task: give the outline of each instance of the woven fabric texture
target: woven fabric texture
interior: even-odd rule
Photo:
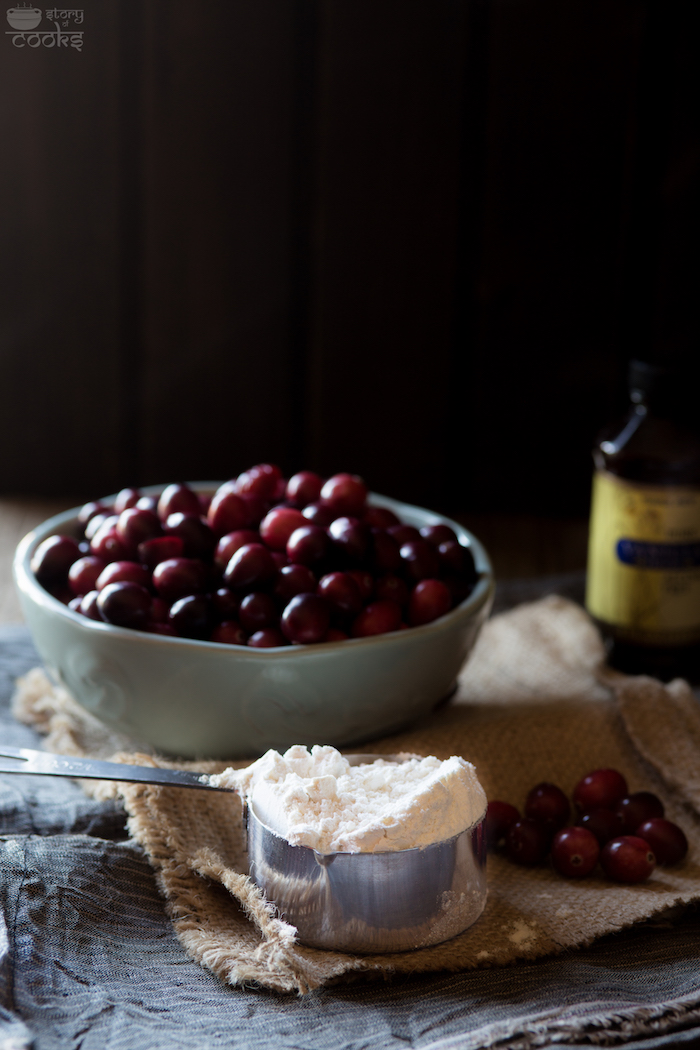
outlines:
[[[501,966],[591,944],[595,939],[700,899],[700,781],[700,712],[688,685],[678,681],[666,687],[649,679],[624,677],[606,671],[601,640],[582,608],[564,598],[549,597],[495,617],[485,627],[453,703],[406,732],[381,740],[366,749],[377,753],[412,752],[445,758],[458,753],[474,763],[489,798],[501,798],[520,806],[535,781],[553,781],[570,793],[578,779],[592,768],[615,767],[625,774],[631,790],[651,789],[662,798],[669,818],[683,826],[691,846],[688,858],[676,868],[657,869],[647,883],[631,886],[609,883],[599,872],[583,880],[564,880],[547,867],[525,869],[496,856],[489,860],[489,894],[485,913],[471,929],[441,945],[393,955],[354,956],[305,948],[247,877],[240,805],[234,797],[179,789],[129,785],[99,785],[100,798],[122,794],[132,836],[143,847],[155,871],[176,934],[191,957],[232,985],[258,984],[276,991],[306,993],[350,972],[372,974],[437,972]],[[168,765],[157,757],[123,751],[127,741],[113,739],[39,671],[24,678],[15,700],[15,716],[46,733],[48,750],[105,755],[119,746],[121,760]],[[196,766],[206,772],[222,769],[221,762]]]

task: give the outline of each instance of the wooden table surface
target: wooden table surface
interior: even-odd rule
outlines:
[[[483,542],[491,556],[497,579],[501,580],[533,577],[572,572],[585,568],[588,525],[586,520],[545,518],[532,515],[472,514],[466,512],[455,516]],[[0,623],[21,622],[22,617],[12,578],[12,560],[17,544],[26,533],[49,517],[73,506],[74,502],[68,499],[48,499],[4,496],[0,498]]]

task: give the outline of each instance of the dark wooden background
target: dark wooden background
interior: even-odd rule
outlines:
[[[698,334],[698,40],[689,6],[622,0],[207,0],[84,0],[84,50],[17,49],[2,35],[0,70],[0,493],[95,497],[131,483],[227,477],[268,458],[285,468],[361,472],[374,490],[453,512],[585,515],[588,501],[591,443],[600,424],[623,408],[625,364],[629,357],[695,357]]]

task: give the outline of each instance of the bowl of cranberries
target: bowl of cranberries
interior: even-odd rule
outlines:
[[[54,517],[23,538],[13,566],[23,611],[42,661],[80,704],[109,726],[163,753],[185,757],[244,758],[301,742],[351,746],[401,728],[426,713],[450,693],[491,607],[494,583],[488,556],[476,538],[456,523],[436,513],[370,493],[360,477],[341,473],[326,479],[305,470],[286,480],[275,465],[261,464],[224,483],[173,484],[128,490]]]

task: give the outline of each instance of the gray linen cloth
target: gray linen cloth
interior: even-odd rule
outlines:
[[[675,921],[629,930],[598,942],[594,947],[535,963],[497,969],[372,981],[364,978],[321,989],[299,999],[260,990],[231,988],[190,960],[178,942],[163,909],[152,872],[140,848],[127,838],[120,805],[88,799],[73,781],[0,775],[0,1050],[71,1048],[75,1050],[196,1050],[274,1047],[278,1050],[475,1050],[482,1047],[592,1046],[700,1047],[700,915],[688,910]],[[25,627],[0,627],[0,741],[18,746],[42,747],[41,737],[13,720],[8,707],[16,677],[39,663]],[[540,584],[513,596],[530,599],[555,588]],[[557,588],[573,598],[577,582],[566,578]],[[509,604],[502,590],[499,606]]]

